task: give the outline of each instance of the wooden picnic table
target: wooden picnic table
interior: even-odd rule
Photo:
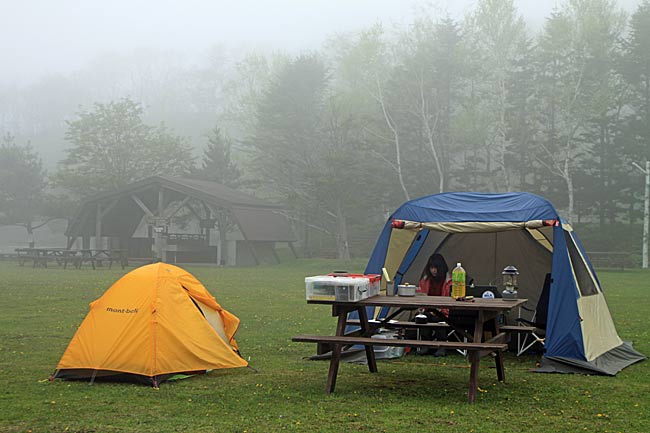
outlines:
[[[332,350],[326,388],[327,395],[334,391],[343,346],[364,345],[369,370],[373,373],[378,371],[372,345],[441,348],[465,350],[471,364],[468,393],[468,404],[475,401],[480,360],[484,356],[494,354],[498,381],[505,382],[505,376],[502,352],[507,349],[507,334],[499,330],[498,316],[525,303],[526,299],[505,300],[476,298],[471,301],[458,301],[451,297],[433,296],[421,296],[407,297],[378,295],[356,302],[348,302],[317,300],[309,300],[308,304],[326,304],[332,306],[332,315],[337,318],[336,332],[334,336],[303,335],[294,337],[292,341],[332,344]],[[388,321],[403,311],[416,310],[422,308],[447,321],[447,323],[464,337],[463,341],[437,341],[370,338],[379,325],[368,321],[367,307],[389,307],[394,309],[392,314],[384,320]],[[443,315],[440,310],[458,310],[475,312],[467,317],[473,318],[473,330],[466,331],[464,326]],[[349,312],[358,312],[360,329],[351,333],[346,333]]]
[[[41,248],[15,248],[19,266],[23,266],[27,261],[31,260],[34,268],[39,267],[47,268],[47,264],[49,260],[55,260],[58,265],[67,268],[68,264],[72,264],[75,268],[80,269],[84,263],[90,263],[95,270],[97,266],[102,266],[105,261],[111,269],[113,262],[118,262],[124,270],[126,263],[126,250],[114,249],[78,249],[56,248]]]
[[[126,250],[116,249],[79,249],[77,250],[69,250],[66,259],[65,268],[69,260],[78,270],[86,262],[91,264],[92,268],[101,267],[104,263],[108,263],[108,268],[111,269],[113,262],[118,262],[123,270],[127,264],[126,257]]]
[[[67,248],[16,248],[15,250],[19,265],[23,266],[27,261],[32,260],[33,268],[40,267],[48,268],[47,267],[48,260],[55,260],[59,265]]]

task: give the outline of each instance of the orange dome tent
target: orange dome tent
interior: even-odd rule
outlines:
[[[195,277],[181,268],[163,263],[157,263],[138,268],[125,275],[116,282],[98,299],[90,304],[90,310],[69,344],[57,366],[54,378],[123,380],[143,382],[156,386],[162,381],[175,374],[205,372],[206,370],[247,366],[247,362],[240,356],[234,335],[239,325],[239,319],[221,307],[215,299]]]

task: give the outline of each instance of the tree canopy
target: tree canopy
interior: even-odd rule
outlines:
[[[129,99],[124,99],[116,102],[94,104],[93,109],[78,111],[76,119],[67,122],[68,127],[65,136],[71,146],[67,151],[67,157],[62,161],[57,177],[61,185],[83,197],[98,192],[117,189],[127,184],[152,175],[182,175],[190,172],[193,166],[193,159],[190,146],[184,138],[176,135],[163,124],[154,127],[144,124],[142,120],[143,109],[141,105]]]
[[[45,200],[46,174],[43,168],[42,162],[29,144],[20,145],[15,142],[15,137],[7,133],[2,138],[0,145],[0,224],[9,225],[19,225],[24,226],[29,234],[31,234],[35,223],[41,216],[47,213]]]

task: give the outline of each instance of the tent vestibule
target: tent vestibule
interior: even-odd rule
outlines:
[[[518,269],[518,296],[529,300],[530,310],[534,310],[540,298],[546,275],[550,274],[550,292],[547,309],[545,352],[540,371],[578,371],[614,375],[623,368],[646,358],[618,337],[601,285],[591,264],[572,227],[561,218],[550,202],[538,196],[526,193],[489,194],[475,193],[444,193],[419,198],[405,203],[393,213],[382,230],[365,271],[370,274],[381,274],[384,267],[395,284],[406,283],[417,284],[430,254],[441,253],[450,266],[460,261],[467,272],[468,280],[478,285],[500,286],[501,273],[506,266],[513,265]],[[388,313],[384,310],[375,313],[380,317]],[[532,320],[531,313],[523,317]]]

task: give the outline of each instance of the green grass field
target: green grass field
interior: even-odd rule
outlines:
[[[290,342],[291,336],[304,333],[332,333],[335,325],[328,307],[305,304],[303,277],[341,268],[361,272],[364,262],[342,264],[335,261],[302,260],[271,267],[230,269],[196,266],[187,267],[211,292],[223,306],[243,321],[237,337],[242,353],[254,368],[219,371],[185,380],[163,383],[158,391],[143,385],[54,381],[47,380],[88,309],[88,303],[100,296],[116,279],[129,270],[43,269],[22,268],[11,262],[0,262],[0,432],[272,432],[276,431],[453,432],[650,432],[650,362],[641,362],[612,377],[531,373],[539,356],[506,357],[506,384],[497,383],[492,362],[482,362],[479,383],[481,390],[474,405],[465,404],[469,364],[458,354],[444,358],[407,356],[393,361],[379,361],[379,372],[371,375],[363,365],[342,364],[335,393],[327,397],[324,392],[328,363],[302,359],[315,352],[315,345]],[[648,308],[650,304],[650,271],[599,272],[619,335],[634,342],[636,349],[650,355]]]

